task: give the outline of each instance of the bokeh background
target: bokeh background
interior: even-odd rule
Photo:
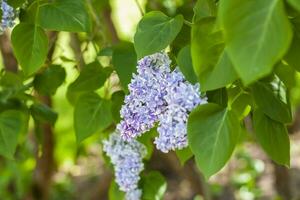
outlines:
[[[149,168],[160,171],[165,177],[167,181],[167,190],[164,200],[199,200],[203,198],[221,200],[238,199],[245,200],[264,199],[268,200],[293,199],[300,199],[300,75],[295,72],[295,76],[290,78],[295,86],[290,93],[290,97],[295,117],[294,123],[289,126],[291,145],[291,165],[289,169],[278,165],[272,162],[255,142],[250,130],[244,143],[237,148],[231,160],[222,171],[207,181],[201,176],[192,159],[182,165],[174,153],[165,154],[154,151],[153,156],[149,161]],[[52,107],[60,115],[53,131],[54,135],[53,144],[50,148],[53,153],[53,160],[50,167],[53,171],[51,182],[44,185],[49,192],[49,200],[103,200],[108,199],[113,174],[110,167],[105,164],[101,148],[101,133],[96,134],[77,146],[73,125],[73,108],[66,97],[67,86],[79,75],[72,61],[82,57],[86,63],[92,62],[97,53],[91,44],[81,42],[79,46],[76,42],[85,36],[66,33],[59,33],[54,52],[54,63],[61,64],[65,67],[67,74],[66,82],[58,89],[52,100]],[[0,157],[0,200],[7,200],[32,199],[32,195],[39,184],[43,184],[44,180],[40,178],[40,174],[45,172],[41,168],[50,168],[38,164],[37,158],[41,152],[41,147],[34,134],[32,118],[28,135],[21,138],[17,151],[15,160],[10,160]],[[97,8],[93,8],[95,18],[107,17],[109,24],[106,28],[99,28],[99,33],[108,31],[112,41],[117,40],[133,41],[136,26],[141,18],[140,9],[149,10],[161,10],[170,15],[180,12],[191,17],[191,13],[192,1],[176,0],[139,0],[137,5],[137,0],[112,0],[108,1],[96,0],[107,4],[102,15]],[[104,66],[108,62],[105,57],[99,57]],[[0,55],[0,68],[3,69],[2,59]],[[3,45],[4,37],[9,38],[4,35],[1,40]],[[82,54],[78,56],[78,47]]]

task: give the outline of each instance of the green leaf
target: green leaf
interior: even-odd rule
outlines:
[[[234,149],[239,137],[240,133],[240,127],[238,119],[234,112],[231,111],[226,108],[223,108],[216,104],[209,103],[202,105],[198,106],[190,115],[188,121],[188,139],[190,147],[195,156],[197,164],[203,174],[207,178],[219,171],[226,163],[230,157]]]
[[[269,85],[265,83],[261,82],[257,82],[252,88],[252,92],[255,102],[260,109],[268,116],[274,120],[284,123],[288,123],[292,121],[292,118],[290,110],[288,104],[281,100],[279,96],[274,93],[274,89]]]
[[[281,62],[276,66],[275,71],[276,74],[279,78],[285,85],[287,88],[291,88],[295,87],[297,83],[296,82],[296,72],[294,68],[289,65],[287,65]]]
[[[25,0],[7,0],[7,3],[11,6],[15,8],[17,8],[21,6],[25,3]]]
[[[142,197],[143,200],[162,200],[164,196],[164,194],[167,188],[167,184],[165,179],[159,172],[155,171],[151,171],[150,173],[143,177],[142,178],[142,188],[143,192]]]
[[[101,131],[108,127],[112,123],[111,106],[111,102],[107,100],[102,99],[95,93],[92,92],[81,95],[76,103],[74,113],[74,125],[77,141],[79,143],[96,132]]]
[[[45,122],[49,122],[53,127],[56,121],[58,116],[56,112],[55,112],[49,107],[47,105],[38,103],[39,104],[33,104],[30,108],[31,114],[36,121],[44,123]]]
[[[197,82],[197,77],[195,74],[192,63],[190,45],[187,45],[179,51],[177,58],[177,62],[180,69],[183,74],[188,81],[194,84]]]
[[[138,24],[136,33],[134,37],[134,46],[137,53],[138,59],[143,57],[157,52],[167,47],[175,38],[180,31],[183,24],[183,16],[178,15],[174,18],[169,17],[159,11],[153,11],[144,15],[144,16]]]
[[[65,69],[59,65],[51,65],[44,71],[36,75],[33,82],[34,86],[34,87],[39,93],[43,95],[47,95],[51,96],[55,94],[58,87],[64,82],[66,75]]]
[[[48,3],[40,6],[38,14],[38,24],[42,27],[49,30],[59,31],[80,32],[90,32],[90,21],[88,13],[85,5],[82,0],[57,0],[52,3]]]
[[[290,146],[288,134],[287,130],[284,124],[278,122],[273,120],[267,116],[260,110],[256,110],[253,117],[255,133],[257,139],[265,151],[271,158],[273,160],[279,164],[287,166],[291,165],[290,164]]]
[[[284,58],[285,61],[296,70],[299,72],[300,72],[300,64],[299,60],[300,56],[300,32],[295,31],[291,45],[287,53]]]
[[[11,38],[14,51],[16,57],[24,72],[26,76],[30,75],[36,72],[45,62],[48,50],[48,39],[46,34],[43,29],[37,26],[30,24],[24,23],[20,23],[13,29]]]
[[[98,61],[95,61],[91,63],[85,66],[84,66],[77,79],[69,85],[67,93],[67,97],[70,102],[74,104],[77,100],[78,97],[83,93],[93,91],[102,87],[107,79],[111,74],[112,72],[112,68],[108,67],[103,68]]]
[[[300,1],[298,0],[287,0],[287,2],[297,10],[300,12]]]
[[[125,95],[123,91],[118,91],[114,93],[113,93],[111,98],[112,102],[112,106],[111,109],[112,115],[114,122],[119,123],[121,119],[120,115],[120,111],[124,101]]]
[[[18,140],[19,135],[24,132],[24,131],[27,126],[27,121],[23,113],[19,111],[12,110],[8,110],[3,112],[0,114],[0,154],[8,158],[13,158],[13,156],[15,152]]]
[[[124,192],[120,191],[118,186],[115,181],[116,180],[112,180],[112,181],[109,188],[109,200],[123,200],[125,196]]]
[[[190,148],[188,147],[186,147],[186,148],[178,150],[176,150],[176,154],[179,160],[181,165],[183,166],[186,162],[187,161],[192,158],[193,154]]]
[[[209,102],[215,103],[218,104],[223,107],[227,107],[228,100],[228,96],[227,93],[226,88],[222,88],[215,90],[206,92],[206,96],[207,96]]]
[[[112,61],[113,66],[117,73],[123,88],[127,94],[128,90],[128,85],[130,82],[132,75],[136,70],[137,61],[137,57],[134,48],[133,44],[128,42],[122,42],[113,48]]]
[[[292,32],[290,24],[284,9],[283,0],[253,0],[249,1],[241,0],[228,0],[226,1],[220,1],[219,13],[220,21],[224,29],[226,44],[226,51],[232,61],[236,71],[243,81],[247,85],[264,76],[270,73],[275,63],[281,59],[288,49],[292,36]]]
[[[195,71],[199,79],[202,91],[212,90],[220,88],[225,86],[230,83],[234,81],[238,78],[236,73],[230,60],[224,48],[224,41],[223,36],[221,30],[217,27],[216,23],[216,19],[213,17],[204,18],[193,25],[192,30],[192,38],[191,49],[193,65]]]
[[[208,6],[208,1],[206,0],[198,0],[194,8],[193,7],[194,15],[193,21],[196,22],[201,19],[207,17],[211,16],[210,11],[209,4]]]

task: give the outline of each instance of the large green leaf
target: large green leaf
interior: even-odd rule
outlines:
[[[176,150],[176,155],[179,160],[181,165],[183,166],[187,161],[193,157],[193,154],[189,147],[187,147],[183,149]]]
[[[193,68],[191,56],[191,46],[189,45],[187,45],[179,51],[177,58],[177,62],[179,67],[181,71],[185,77],[185,79],[192,83],[196,83],[197,81],[197,77]]]
[[[300,12],[300,1],[298,0],[287,0],[289,4],[290,4],[296,9]]]
[[[219,18],[224,29],[227,51],[239,76],[245,84],[249,84],[262,77],[270,73],[275,63],[280,60],[288,49],[292,37],[292,33],[290,24],[284,9],[283,0],[228,0],[224,1],[220,1]]]
[[[15,8],[17,8],[21,6],[25,3],[25,0],[7,0],[7,3],[11,6]]]
[[[230,157],[234,149],[239,137],[240,131],[240,127],[238,119],[236,115],[231,111],[226,108],[223,108],[216,104],[209,103],[202,105],[198,106],[190,115],[188,121],[188,138],[190,147],[195,156],[197,164],[203,174],[207,178],[219,171],[226,163]]]
[[[45,95],[53,95],[55,94],[58,87],[64,82],[66,75],[65,69],[59,65],[50,65],[46,70],[41,73],[36,75],[33,82],[34,86],[34,87],[40,94]]]
[[[175,38],[181,29],[184,20],[182,15],[178,15],[174,18],[169,17],[159,11],[153,11],[144,15],[144,16],[139,23],[137,29],[136,33],[134,37],[134,44],[137,55],[139,59],[143,57],[157,52],[167,47]]]
[[[35,120],[42,123],[49,122],[53,127],[58,117],[58,114],[55,112],[48,106],[44,104],[36,103],[31,106],[30,109],[31,114],[34,119]]]
[[[15,55],[19,63],[23,69],[25,75],[30,75],[37,71],[45,62],[48,50],[48,39],[46,34],[43,29],[37,26],[31,24],[23,23],[18,24],[13,30],[11,38]]]
[[[167,184],[165,179],[160,173],[156,171],[153,171],[146,175],[147,176],[142,177],[142,188],[143,192],[142,197],[143,200],[162,200],[164,196],[164,194],[167,188]]]
[[[120,115],[120,111],[124,101],[125,95],[123,91],[118,91],[114,93],[113,93],[111,97],[112,105],[111,110],[113,119],[116,123],[120,122],[121,118]]]
[[[284,123],[288,123],[292,121],[292,118],[290,110],[288,104],[283,101],[278,95],[274,93],[274,89],[271,85],[261,82],[257,82],[256,84],[252,86],[252,92],[255,102],[260,109],[267,115],[274,120]]]
[[[121,83],[125,92],[128,92],[128,85],[130,82],[132,75],[136,70],[137,61],[137,57],[134,48],[133,44],[128,42],[122,42],[113,48],[112,61],[112,63],[117,73]]]
[[[273,160],[279,164],[285,165],[288,166],[290,165],[290,146],[288,134],[287,130],[284,124],[278,122],[273,120],[267,116],[260,110],[256,110],[254,113],[253,119],[254,123],[255,134],[258,141],[266,152]]]
[[[203,18],[211,16],[210,9],[208,3],[208,1],[206,0],[197,0],[197,2],[194,8],[193,7],[194,14],[193,21],[195,22]]]
[[[212,90],[223,87],[237,79],[236,73],[228,56],[224,48],[224,43],[223,36],[221,30],[217,27],[216,23],[216,19],[213,17],[208,17],[200,20],[193,25],[192,30],[192,37],[191,50],[193,65],[195,71],[199,79],[202,91]]]
[[[82,141],[93,134],[106,128],[112,123],[111,106],[111,102],[107,100],[102,99],[95,93],[92,92],[81,95],[76,103],[74,113],[74,126],[77,139],[78,143]]]
[[[10,110],[6,111],[5,111],[0,114],[0,154],[9,158],[13,158],[17,144],[19,135],[23,132],[27,126],[27,121],[23,113],[19,111]]]
[[[38,14],[38,24],[42,27],[46,29],[58,31],[81,32],[90,32],[90,21],[88,13],[84,4],[82,0],[57,0],[52,3],[48,3],[40,6]]]

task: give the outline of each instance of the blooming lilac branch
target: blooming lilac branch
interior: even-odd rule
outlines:
[[[183,75],[177,67],[173,72],[170,68],[171,61],[166,53],[158,53],[144,57],[138,62],[137,73],[133,75],[133,79],[129,85],[129,95],[126,96],[124,104],[121,110],[121,116],[123,119],[117,127],[124,139],[129,140],[138,136],[146,132],[152,128],[158,123],[158,129],[159,136],[155,138],[156,147],[163,152],[167,153],[168,151],[183,148],[187,146],[187,134],[186,125],[189,113],[198,105],[206,102],[206,98],[201,98],[199,88],[199,84],[193,85],[186,81]]]

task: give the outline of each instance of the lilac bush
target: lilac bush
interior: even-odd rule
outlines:
[[[111,134],[108,140],[103,140],[103,149],[110,158],[112,163],[114,167],[116,183],[119,185],[120,190],[126,192],[126,200],[136,200],[140,199],[141,192],[138,188],[138,182],[140,178],[139,176],[140,172],[144,169],[144,165],[142,161],[146,154],[147,153],[146,148],[144,145],[135,140],[126,141],[121,138],[120,133],[115,132]]]
[[[171,61],[166,53],[157,53],[152,55],[144,57],[138,62],[137,69],[137,74],[133,74],[133,78],[129,86],[129,95],[126,96],[124,104],[121,110],[121,116],[123,119],[117,127],[124,139],[129,140],[138,136],[146,132],[152,128],[158,123],[158,129],[159,136],[155,138],[156,147],[163,152],[167,153],[168,151],[183,148],[187,146],[187,133],[186,126],[188,115],[198,104],[206,103],[206,99],[200,96],[199,84],[193,85],[186,81],[183,75],[177,67],[173,72],[170,68]]]

